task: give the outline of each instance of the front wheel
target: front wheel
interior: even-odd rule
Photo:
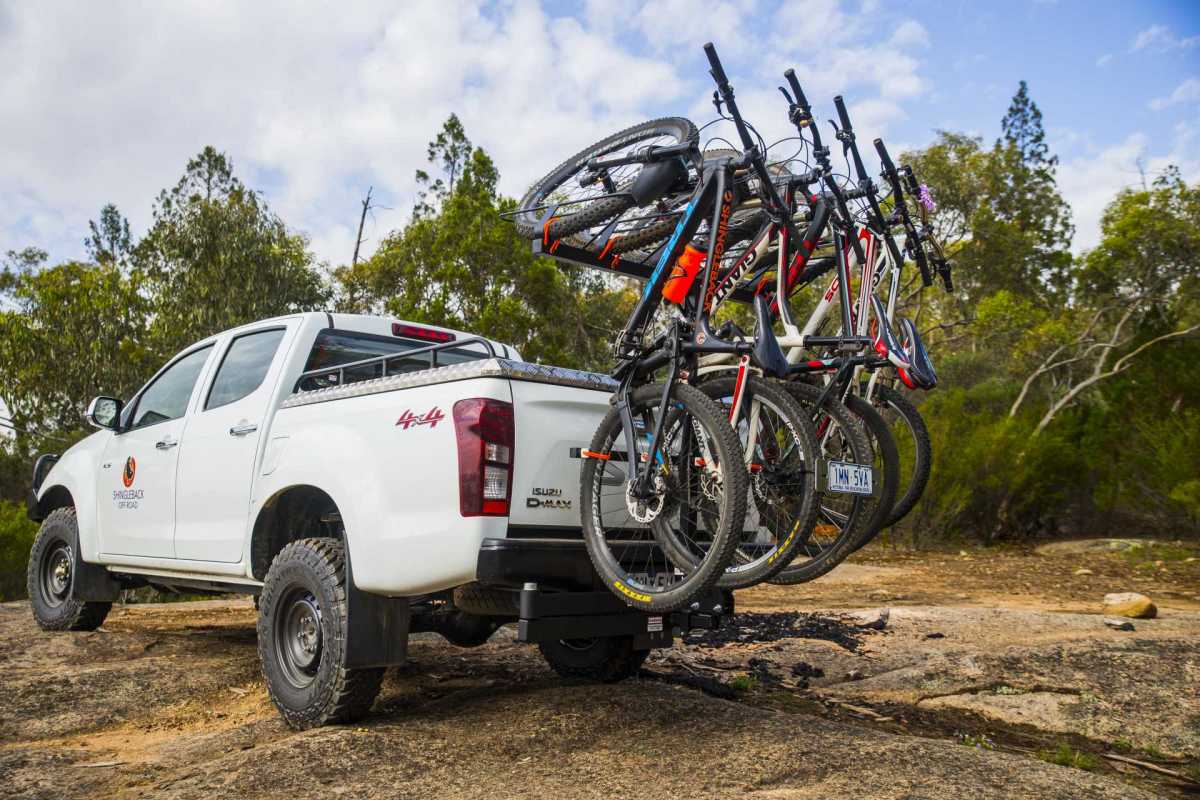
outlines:
[[[697,141],[697,127],[685,118],[662,118],[638,124],[606,138],[566,160],[536,184],[521,201],[515,219],[517,231],[524,238],[545,238],[552,240],[601,228],[605,223],[635,206],[637,202],[628,192],[647,165],[636,163],[619,166],[594,175],[587,167],[591,158],[608,159],[634,154],[649,147],[677,145]],[[541,228],[538,223],[544,214],[554,209],[554,213]]]
[[[27,589],[32,611],[37,624],[44,630],[92,631],[100,627],[112,607],[110,602],[87,602],[76,599],[73,592],[78,526],[75,508],[58,508],[49,514],[42,523],[31,550],[27,571]]]
[[[684,383],[670,386],[657,449],[650,446],[663,400],[663,384],[650,384],[632,392],[629,409],[634,427],[627,438],[616,406],[604,417],[586,453],[581,475],[581,508],[585,543],[594,568],[607,586],[630,606],[653,614],[680,610],[713,586],[731,561],[738,544],[746,512],[747,472],[738,438],[718,405],[701,391]],[[640,466],[650,461],[652,448],[657,452],[647,485],[639,490],[635,480]]]
[[[258,625],[258,648],[269,695],[290,728],[299,729],[354,721],[366,715],[378,693],[384,672],[383,668],[348,669],[344,666],[347,631],[347,593],[344,542],[328,538],[307,538],[287,544],[273,560],[261,592]]]

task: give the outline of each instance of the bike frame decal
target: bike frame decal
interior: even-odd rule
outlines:
[[[726,247],[726,241],[733,204],[733,192],[727,189],[722,193],[719,218],[710,261],[710,278],[703,305],[704,312],[710,312],[713,306],[719,272],[718,268]]]

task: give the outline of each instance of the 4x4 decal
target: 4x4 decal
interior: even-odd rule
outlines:
[[[436,406],[419,416],[415,415],[410,409],[406,409],[397,420],[396,425],[408,430],[412,425],[429,425],[431,428],[436,427],[437,423],[445,419],[445,414],[441,409]]]

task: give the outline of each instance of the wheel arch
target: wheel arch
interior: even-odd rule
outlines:
[[[64,507],[76,507],[75,500],[70,490],[64,485],[60,483],[55,483],[41,492],[37,502],[36,510],[38,517],[34,520],[40,522],[56,509]]]
[[[252,528],[249,556],[252,578],[264,580],[273,559],[284,546],[295,540],[318,536],[329,537],[346,540],[344,523],[339,505],[327,491],[311,484],[293,484],[278,490],[261,505]]]

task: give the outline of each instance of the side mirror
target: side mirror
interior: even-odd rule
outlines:
[[[121,400],[111,397],[101,396],[93,399],[90,403],[85,413],[85,417],[90,424],[98,428],[113,430],[117,428],[123,404]]]

